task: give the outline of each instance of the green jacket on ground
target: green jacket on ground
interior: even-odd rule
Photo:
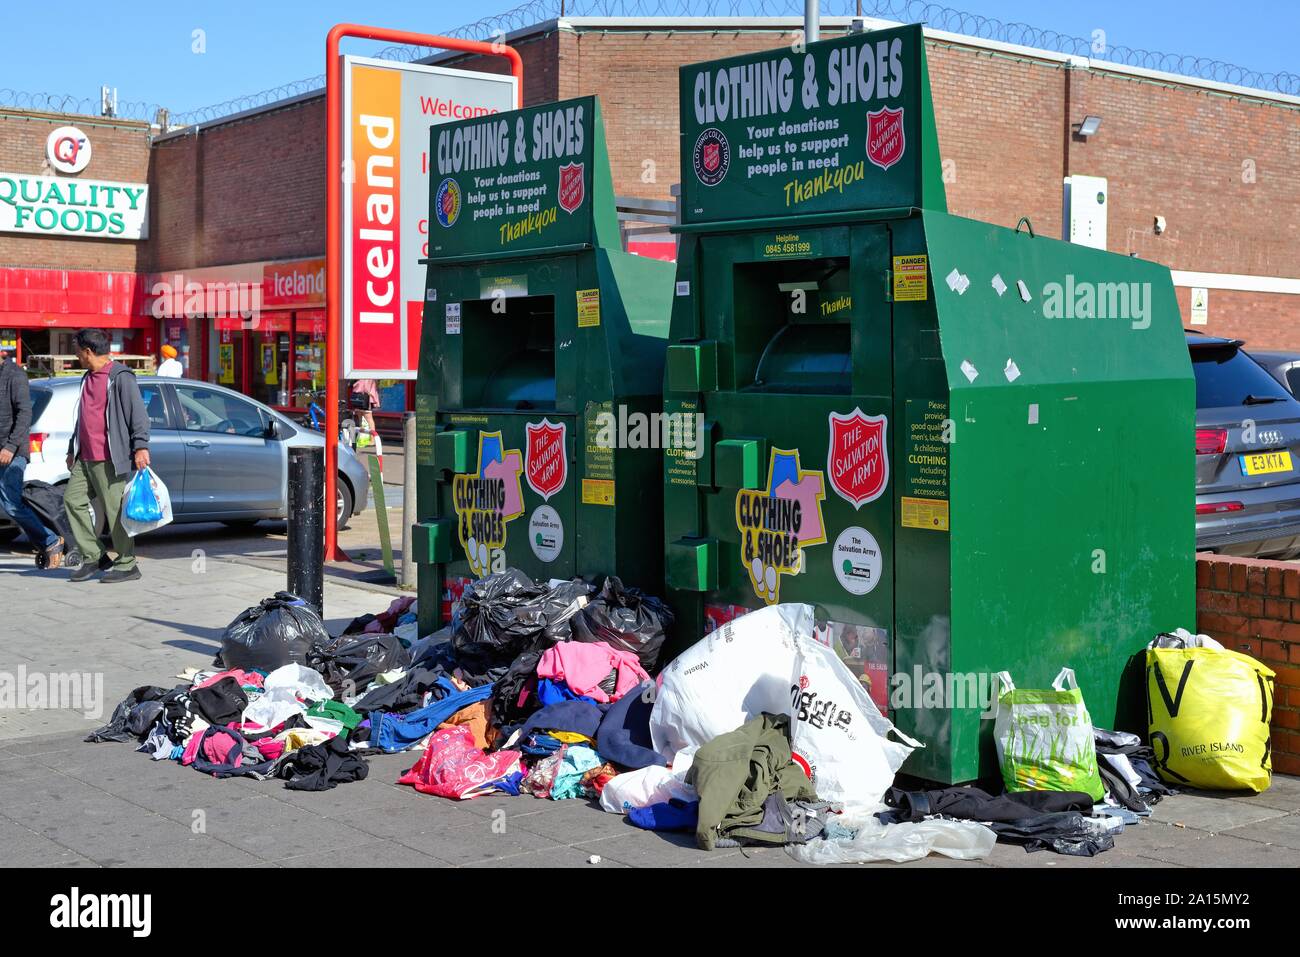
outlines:
[[[735,837],[739,831],[747,838],[784,844],[784,837],[753,829],[764,820],[763,803],[776,790],[787,800],[817,800],[813,786],[800,767],[791,761],[789,716],[763,713],[735,730],[716,738],[699,748],[687,773],[687,782],[695,787],[700,797],[697,842],[702,849],[713,850],[719,837]]]

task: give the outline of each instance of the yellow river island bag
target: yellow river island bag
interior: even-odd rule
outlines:
[[[1269,723],[1272,710],[1274,671],[1249,656],[1225,649],[1213,639],[1181,630],[1160,636],[1148,646],[1146,657],[1149,732],[1158,773],[1167,783],[1207,789],[1265,791],[1271,782]]]

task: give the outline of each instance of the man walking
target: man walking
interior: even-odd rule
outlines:
[[[24,472],[28,463],[29,441],[32,407],[28,377],[18,365],[8,359],[7,351],[0,351],[0,506],[22,530],[37,553],[39,565],[42,555],[46,560],[45,567],[58,568],[62,563],[65,543],[56,530],[48,527],[23,499]]]
[[[84,562],[69,580],[76,582],[85,581],[104,569],[103,582],[112,583],[137,579],[142,576],[136,563],[133,540],[127,533],[121,521],[122,498],[133,471],[150,465],[148,447],[150,423],[134,372],[111,359],[108,336],[99,329],[85,329],[77,333],[72,342],[81,366],[87,370],[82,378],[76,426],[69,444],[68,465],[71,475],[65,494],[65,507],[72,532]],[[111,563],[101,546],[89,512],[89,496],[92,489],[110,525],[116,561]]]

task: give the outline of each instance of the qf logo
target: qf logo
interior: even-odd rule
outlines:
[[[152,900],[150,894],[83,894],[74,885],[68,894],[56,894],[51,899],[50,925],[54,928],[68,929],[87,928],[129,928],[137,938],[150,936],[151,930],[151,912]]]
[[[53,130],[47,139],[47,157],[50,164],[57,171],[70,174],[80,172],[85,169],[91,158],[91,145],[87,136],[76,127],[66,126]]]

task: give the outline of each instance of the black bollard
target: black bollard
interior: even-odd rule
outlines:
[[[326,519],[324,471],[324,449],[319,447],[299,447],[289,449],[287,550],[288,554],[288,591],[301,598],[319,614],[323,615],[324,525]],[[331,508],[330,519],[334,517]]]

